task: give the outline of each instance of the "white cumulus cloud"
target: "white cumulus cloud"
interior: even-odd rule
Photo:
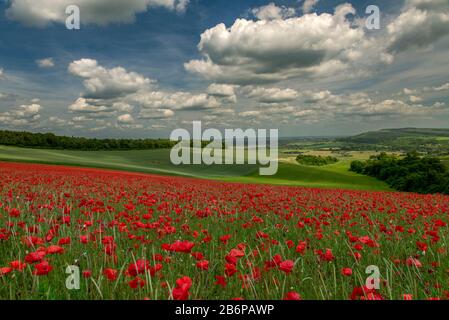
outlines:
[[[178,12],[184,12],[190,2],[187,0],[91,0],[11,0],[6,12],[7,17],[13,20],[18,21],[25,25],[35,27],[44,27],[51,23],[65,23],[67,17],[66,12],[66,8],[71,5],[75,5],[80,8],[81,24],[107,25],[111,23],[129,23],[134,21],[137,13],[144,12],[151,8],[161,7],[170,10]]]
[[[97,99],[108,99],[120,97],[134,93],[148,86],[155,81],[145,77],[135,72],[130,72],[122,67],[117,67],[109,69],[99,65],[97,61],[92,59],[82,59],[73,62],[70,64],[68,69],[71,74],[84,79],[84,85],[86,89],[85,97]]]
[[[45,59],[36,60],[37,65],[41,68],[51,68],[55,66],[55,64],[52,58],[43,58]]]
[[[444,84],[440,86],[434,87],[433,90],[438,92],[441,91],[449,91],[449,83],[445,83],[447,84]]]
[[[301,76],[331,75],[349,68],[354,61],[360,61],[363,57],[363,52],[370,50],[371,41],[367,37],[362,27],[354,27],[350,21],[345,18],[350,14],[354,14],[355,10],[351,5],[347,4],[335,8],[335,14],[307,14],[303,16],[284,20],[268,20],[252,21],[244,19],[237,19],[229,29],[222,23],[202,33],[198,48],[204,58],[200,60],[193,60],[185,64],[185,68],[189,71],[201,75],[207,79],[222,83],[247,84],[270,82],[275,82]]]
[[[222,102],[227,103],[236,103],[237,101],[237,97],[235,92],[236,86],[232,85],[224,84],[219,84],[213,83],[208,87],[207,92],[210,95],[219,98]]]
[[[251,10],[251,13],[260,20],[264,20],[283,19],[289,18],[295,16],[296,12],[296,9],[283,6],[280,7],[273,3],[269,4],[261,7],[255,8]]]
[[[41,117],[40,113],[42,109],[41,105],[34,103],[26,105],[21,105],[10,110],[9,111],[0,113],[0,124],[4,125],[8,127],[24,127],[36,123]]]
[[[264,103],[280,103],[285,102],[292,101],[297,99],[299,95],[297,91],[293,89],[268,88],[260,87],[255,87],[250,89],[246,96],[249,98],[256,98],[259,102]]]
[[[319,1],[320,0],[305,0],[303,4],[302,9],[304,13],[308,13],[312,11],[312,10]]]
[[[130,98],[134,101],[140,104],[143,108],[158,109],[183,110],[201,110],[218,108],[219,104],[216,98],[203,93],[199,94],[195,94],[187,92],[174,92],[174,93],[159,91],[148,91],[146,92],[141,92]]]
[[[120,115],[117,119],[118,122],[122,124],[131,124],[135,122],[135,121],[132,115],[128,114],[123,114],[125,115]]]
[[[165,119],[172,118],[175,114],[172,110],[166,109],[158,109],[154,110],[146,109],[142,109],[139,115],[139,118],[144,119]]]
[[[406,0],[405,5],[400,15],[389,24],[387,28],[389,39],[389,44],[388,51],[396,53],[404,51],[408,49],[419,47],[426,47],[438,40],[449,35],[449,4],[447,0]]]

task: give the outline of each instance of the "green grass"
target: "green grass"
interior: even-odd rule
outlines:
[[[187,176],[203,178],[211,178],[248,175],[258,169],[257,167],[249,165],[235,166],[221,165],[217,166],[195,165],[187,165],[175,166],[170,161],[169,150],[100,151],[72,151],[23,148],[0,146],[0,160],[39,163],[92,167],[159,174]]]
[[[121,170],[166,175],[174,175],[221,180],[231,182],[256,183],[324,188],[335,188],[361,190],[384,191],[391,190],[386,184],[373,178],[348,172],[350,160],[345,160],[333,165],[317,167],[302,166],[294,162],[280,162],[278,173],[274,176],[259,176],[258,167],[253,165],[220,165],[216,166],[196,165],[186,165],[176,166],[170,163],[169,150],[121,151],[70,151],[23,148],[0,146],[0,160],[5,161],[25,162],[90,167]]]
[[[441,159],[444,164],[449,167],[449,157],[442,157]]]
[[[348,171],[350,161],[342,161],[336,164],[320,167],[305,166],[292,163],[281,163],[278,172],[275,176],[258,176],[257,173],[250,176],[239,178],[240,182],[251,183],[260,183],[298,186],[322,188],[335,188],[361,190],[382,191],[387,191],[391,190],[384,182],[365,176],[356,174]],[[224,180],[231,181],[233,179],[225,178]]]

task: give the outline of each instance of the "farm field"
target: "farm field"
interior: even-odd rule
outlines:
[[[195,165],[187,165],[175,166],[170,163],[168,150],[124,151],[69,151],[21,148],[0,146],[0,161],[14,161],[36,163],[92,167],[158,174],[183,176],[219,180],[231,182],[257,183],[304,186],[327,188],[336,188],[360,190],[386,191],[390,190],[386,184],[370,177],[355,174],[348,171],[350,162],[356,158],[341,159],[342,161],[334,165],[323,167],[311,167],[298,165],[292,157],[281,153],[278,173],[274,176],[268,177],[262,177],[258,175],[258,167],[253,165],[239,165],[233,166],[225,165],[217,166]],[[369,153],[364,152],[356,155],[356,157],[369,158]]]
[[[187,178],[58,166],[0,163],[0,299],[306,299],[328,300],[391,299],[448,299],[449,262],[447,248],[449,197],[386,192],[327,190],[296,187],[238,184]],[[81,274],[80,290],[67,290],[66,285],[66,267],[78,266]],[[376,266],[380,272],[380,288],[375,290],[365,287],[367,266]]]
[[[347,171],[350,165],[350,161],[342,161],[336,164],[320,167],[305,166],[290,162],[281,162],[277,174],[273,176],[259,176],[257,172],[247,176],[236,179],[229,177],[225,177],[220,180],[231,182],[236,181],[244,183],[266,184],[279,185],[285,185],[332,189],[351,189],[358,190],[387,191],[391,189],[383,182],[366,176],[354,174],[353,172]]]
[[[41,149],[23,148],[0,146],[0,160],[64,165],[92,167],[159,174],[178,175],[204,178],[208,177],[237,176],[250,174],[258,168],[250,165],[233,166],[221,165],[214,166],[198,165],[186,165],[176,166],[170,163],[170,150],[166,149],[153,150],[111,151],[81,151]]]

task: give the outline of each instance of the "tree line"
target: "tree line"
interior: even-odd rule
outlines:
[[[164,149],[172,148],[177,143],[166,139],[94,139],[79,137],[58,136],[51,133],[36,133],[26,132],[4,131],[0,131],[0,145],[36,148],[55,149],[78,150],[92,151],[107,150],[141,150]]]
[[[384,153],[372,157],[366,161],[352,161],[350,170],[357,173],[375,177],[386,182],[394,189],[400,191],[422,193],[424,194],[435,193],[449,194],[449,172],[447,167],[438,158],[426,156],[422,157],[416,152],[411,152],[402,158]]]

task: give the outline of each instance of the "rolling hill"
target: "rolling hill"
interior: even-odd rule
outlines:
[[[279,172],[274,176],[264,177],[258,175],[258,167],[254,165],[220,165],[216,166],[196,165],[186,165],[176,166],[170,163],[169,150],[150,150],[110,151],[76,151],[21,148],[5,146],[0,146],[0,161],[24,162],[101,168],[167,175],[174,175],[210,179],[214,179],[232,182],[256,183],[325,188],[331,188],[361,190],[386,191],[391,189],[385,184],[373,178],[349,172],[349,161],[343,161],[335,165],[320,167],[309,167],[289,162],[279,162]]]
[[[356,174],[348,170],[352,159],[343,157],[339,163],[320,167],[304,166],[281,157],[278,173],[274,176],[265,177],[258,175],[258,167],[254,165],[220,165],[216,166],[196,165],[186,165],[176,166],[170,163],[169,156],[170,149],[158,149],[159,146],[152,150],[118,150],[124,146],[133,147],[133,140],[127,141],[117,140],[115,144],[105,140],[95,140],[94,147],[112,148],[112,150],[87,151],[83,150],[59,150],[43,145],[33,149],[14,146],[0,146],[0,161],[10,161],[54,164],[91,167],[132,171],[165,175],[174,175],[248,183],[259,183],[323,188],[335,188],[382,191],[391,189],[384,183],[374,178]],[[402,129],[387,129],[363,133],[352,137],[338,138],[326,138],[302,140],[298,138],[296,146],[293,138],[288,140],[294,147],[285,149],[285,155],[292,157],[287,151],[300,150],[304,142],[307,150],[351,150],[361,154],[365,151],[369,150],[371,154],[381,151],[404,152],[416,150],[421,152],[440,156],[447,165],[449,161],[449,129],[404,128]],[[84,139],[80,147],[90,146],[90,139]],[[33,143],[46,136],[32,135]],[[58,143],[67,143],[65,137],[58,137]],[[78,138],[67,138],[69,142],[79,142]],[[28,135],[20,133],[21,142]],[[153,140],[140,140],[141,143]],[[76,148],[80,148],[79,144],[75,144]],[[114,150],[114,146],[121,147]]]
[[[449,129],[406,128],[401,129],[387,129],[376,131],[363,133],[355,136],[337,139],[338,143],[343,143],[348,148],[372,149],[395,151],[402,151],[406,152],[415,150],[421,152],[437,155],[447,155],[449,152]]]

